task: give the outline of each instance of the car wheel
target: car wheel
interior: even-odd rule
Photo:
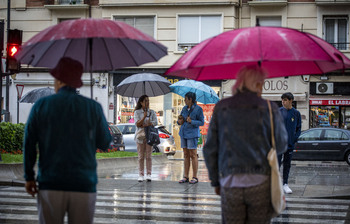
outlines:
[[[350,150],[346,153],[345,160],[350,166]]]

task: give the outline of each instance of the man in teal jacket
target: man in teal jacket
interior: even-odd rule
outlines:
[[[97,176],[96,168],[97,164],[95,154],[97,148],[104,150],[108,149],[111,139],[107,123],[101,105],[92,100],[77,94],[76,89],[82,86],[81,78],[83,71],[83,67],[81,63],[70,58],[62,58],[56,67],[50,73],[55,79],[54,83],[56,94],[40,99],[34,104],[26,124],[24,143],[24,166],[26,185],[26,191],[34,197],[38,192],[38,211],[40,223],[63,223],[65,213],[68,213],[69,223],[92,223],[95,209]],[[34,169],[37,157],[39,153],[38,171],[36,182]],[[38,191],[36,185],[38,181]]]

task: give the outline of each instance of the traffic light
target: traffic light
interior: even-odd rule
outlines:
[[[16,29],[14,30],[8,30],[7,52],[6,68],[7,72],[13,73],[17,73],[19,70],[20,65],[18,61],[16,60],[15,56],[19,51],[20,47],[22,43],[22,30],[18,30]]]

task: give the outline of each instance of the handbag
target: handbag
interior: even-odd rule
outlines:
[[[136,133],[135,136],[136,134],[136,139],[140,141],[143,141],[146,137],[145,131],[144,128],[139,128]]]
[[[148,145],[152,145],[151,146],[160,144],[160,140],[159,136],[158,129],[153,126],[149,126],[145,127],[145,128],[147,143]]]
[[[273,216],[277,216],[283,212],[283,211],[286,207],[286,201],[284,193],[281,179],[280,175],[276,149],[274,134],[274,127],[273,118],[270,101],[267,101],[269,110],[270,117],[271,133],[271,137],[272,147],[269,152],[267,156],[268,161],[271,168],[271,201],[274,211],[274,212]]]

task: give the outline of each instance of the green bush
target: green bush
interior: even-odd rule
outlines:
[[[14,124],[7,122],[1,122],[0,125],[0,151],[4,151],[8,153],[17,152],[19,151],[17,150],[22,150],[24,135],[24,129],[25,125],[22,123],[18,124]]]

